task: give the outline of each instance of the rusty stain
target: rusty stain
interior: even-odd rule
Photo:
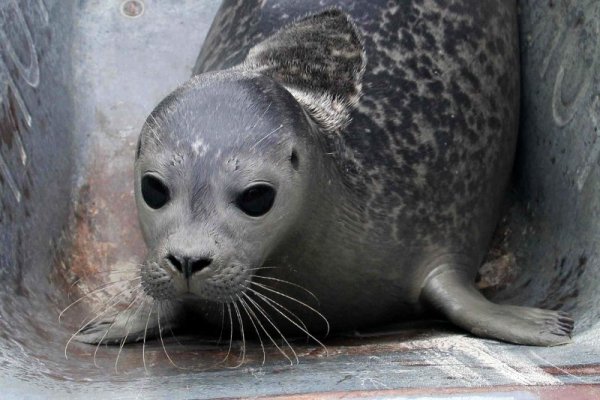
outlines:
[[[125,155],[104,155],[101,148],[93,150],[94,156],[88,168],[85,183],[80,187],[74,211],[74,219],[67,247],[57,271],[73,292],[72,300],[88,293],[106,283],[133,277],[145,252],[145,248],[138,224],[132,187],[133,171],[114,171],[109,164],[117,158]],[[90,299],[88,306],[105,300],[124,288],[117,285],[101,291]],[[126,302],[129,298],[125,295],[122,301]]]
[[[586,376],[596,376],[600,375],[600,364],[581,364],[577,365],[573,365],[557,367],[555,366],[542,366],[541,368],[546,372],[553,375],[558,376],[563,375]]]
[[[504,210],[503,216],[494,234],[491,245],[485,260],[478,272],[476,283],[477,287],[481,290],[485,290],[489,294],[505,289],[514,283],[519,275],[520,269],[519,269],[516,256],[510,250],[510,240],[513,233],[510,227],[510,220],[511,206]]]
[[[121,8],[121,12],[126,16],[132,18],[136,18],[142,15],[144,11],[144,5],[141,1],[137,0],[127,0],[122,4]]]
[[[483,264],[479,271],[479,278],[476,284],[479,289],[492,289],[499,290],[506,287],[508,285],[514,283],[518,275],[518,269],[515,255],[511,252],[498,257]]]
[[[77,277],[83,277],[91,274],[95,275],[103,270],[102,266],[104,261],[107,257],[107,253],[111,247],[111,243],[101,243],[97,241],[95,226],[95,218],[98,214],[98,210],[94,203],[90,198],[90,184],[86,183],[79,189],[79,201],[75,210],[75,226],[74,239],[71,253],[69,257],[70,270],[73,275]]]

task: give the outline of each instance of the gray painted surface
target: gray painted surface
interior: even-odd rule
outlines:
[[[404,327],[399,333],[361,338],[331,338],[328,358],[315,345],[295,344],[302,363],[291,368],[272,348],[266,366],[261,366],[262,352],[257,344],[250,349],[248,364],[236,370],[217,366],[207,371],[180,370],[170,365],[159,342],[146,345],[147,373],[142,365],[140,344],[123,349],[117,374],[113,371],[118,348],[101,348],[94,367],[92,346],[72,344],[67,361],[62,350],[74,327],[71,321],[57,323],[57,315],[70,301],[65,294],[86,292],[99,284],[95,277],[140,259],[144,250],[137,232],[130,182],[135,140],[144,117],[162,97],[188,77],[219,2],[215,1],[145,1],[142,15],[132,18],[121,13],[121,1],[60,2],[51,0],[0,1],[0,26],[3,31],[0,68],[0,382],[3,398],[197,398],[271,395],[312,392],[389,390],[407,388],[470,387],[498,393],[481,398],[539,398],[533,387],[507,391],[496,386],[600,384],[599,251],[600,170],[598,166],[600,110],[600,4],[596,1],[522,1],[520,5],[523,76],[522,127],[513,193],[499,236],[497,251],[514,256],[515,278],[488,291],[498,300],[571,309],[579,320],[573,344],[552,348],[517,347],[468,337],[441,323]],[[164,343],[175,362],[187,367],[211,365],[225,355],[227,347],[184,339],[182,347],[171,338]],[[88,310],[84,308],[70,317],[77,321]],[[416,395],[396,394],[393,398],[420,398]],[[446,392],[429,398],[454,398]]]

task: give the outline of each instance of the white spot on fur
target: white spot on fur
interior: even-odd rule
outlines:
[[[209,145],[204,143],[204,141],[200,138],[198,138],[191,146],[193,152],[195,156],[199,157],[203,157],[209,149]]]

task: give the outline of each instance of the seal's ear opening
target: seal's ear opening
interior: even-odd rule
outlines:
[[[290,162],[294,170],[298,171],[299,167],[299,158],[296,149],[292,149],[292,151],[290,157]]]
[[[328,133],[337,133],[350,122],[350,113],[357,103],[361,93],[361,83],[366,63],[366,57],[361,36],[357,28],[348,15],[338,9],[330,9],[323,12],[302,18],[283,28],[251,49],[245,61],[240,67],[245,70],[254,71],[273,78],[287,89],[305,109],[310,116]]]

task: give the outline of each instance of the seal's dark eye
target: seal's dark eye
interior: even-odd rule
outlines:
[[[255,217],[261,216],[267,213],[273,205],[276,193],[273,187],[267,184],[257,184],[250,187],[240,194],[236,200],[237,206],[244,212],[250,216]]]
[[[145,175],[142,179],[141,186],[142,195],[144,200],[148,206],[154,209],[158,209],[164,206],[168,201],[170,197],[168,188],[157,178],[153,176],[149,175]]]

